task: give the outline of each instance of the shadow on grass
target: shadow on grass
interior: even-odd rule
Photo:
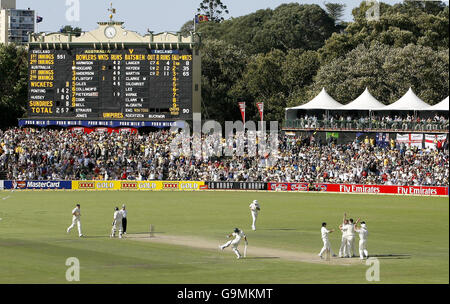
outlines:
[[[129,234],[134,234],[138,235],[147,234],[147,235],[151,233],[147,231],[148,232],[134,232]],[[163,234],[166,232],[153,231],[152,234]],[[128,235],[128,232],[127,233]]]
[[[281,257],[246,257],[243,259],[278,259]]]
[[[411,255],[407,254],[376,254],[374,255],[369,255],[369,258],[372,257],[384,259],[410,259],[411,257]]]
[[[277,231],[295,231],[299,229],[287,228],[267,228],[265,229],[259,229],[262,230]]]

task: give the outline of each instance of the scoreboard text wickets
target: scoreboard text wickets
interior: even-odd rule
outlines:
[[[193,101],[192,78],[193,62],[192,50],[154,50],[142,48],[135,48],[104,50],[99,50],[83,48],[76,48],[68,50],[45,50],[31,49],[29,53],[29,84],[28,117],[33,118],[98,119],[150,120],[159,119],[163,120],[170,119],[192,120]]]

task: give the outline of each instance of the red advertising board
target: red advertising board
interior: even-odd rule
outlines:
[[[328,184],[317,183],[313,184],[315,191],[321,191],[343,193],[379,194],[417,195],[424,195],[428,196],[439,195],[448,195],[448,187],[439,187],[417,186],[408,186],[386,185],[366,185],[344,184]],[[310,191],[307,183],[268,183],[268,191]]]

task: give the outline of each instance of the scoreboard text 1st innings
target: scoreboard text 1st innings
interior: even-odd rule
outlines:
[[[68,50],[45,50],[31,49],[29,53],[29,84],[28,117],[33,118],[96,119],[138,119],[142,120],[163,119],[175,119],[188,120],[192,119],[192,106],[193,102],[192,87],[193,80],[192,76],[193,62],[192,50],[187,49],[177,50],[154,50],[140,47],[123,49],[99,50],[84,48],[76,48]]]

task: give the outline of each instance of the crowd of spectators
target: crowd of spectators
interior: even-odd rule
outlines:
[[[6,172],[7,179],[14,180],[193,180],[216,181],[308,182],[402,185],[448,186],[449,168],[449,158],[448,139],[438,145],[436,149],[426,148],[411,148],[392,140],[389,145],[379,147],[374,139],[355,140],[346,144],[338,144],[331,139],[326,141],[318,140],[312,135],[302,137],[279,135],[276,153],[268,152],[258,156],[249,152],[255,145],[255,140],[245,139],[244,153],[235,153],[239,146],[231,139],[217,138],[217,134],[202,137],[203,149],[201,153],[193,154],[174,153],[170,144],[178,135],[166,130],[142,134],[120,133],[74,133],[68,130],[33,129],[29,128],[13,128],[0,132],[0,171]],[[218,143],[220,149],[229,148],[234,151],[233,156],[213,155]],[[181,146],[181,141],[174,145]]]
[[[303,129],[328,128],[333,129],[355,129],[359,130],[366,129],[382,129],[429,130],[437,130],[448,129],[449,125],[449,118],[443,115],[435,114],[434,116],[422,117],[408,114],[402,115],[383,115],[377,114],[370,116],[346,114],[333,114],[325,115],[327,114],[317,115],[305,114],[294,120],[296,126]]]

